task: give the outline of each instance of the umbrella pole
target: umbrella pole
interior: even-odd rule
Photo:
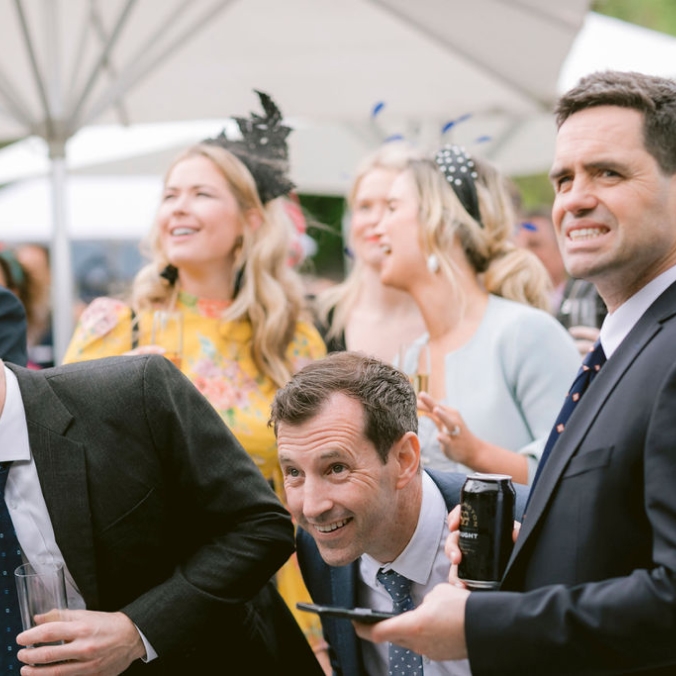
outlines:
[[[72,336],[74,300],[70,242],[67,228],[66,199],[66,178],[65,146],[62,142],[50,144],[52,221],[53,227],[51,249],[52,284],[51,293],[53,324],[54,356],[54,364],[60,364]]]

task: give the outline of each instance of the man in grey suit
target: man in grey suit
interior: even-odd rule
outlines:
[[[288,507],[300,527],[297,534],[298,558],[308,590],[316,603],[352,608],[356,606],[392,611],[394,604],[380,577],[381,572],[399,574],[411,581],[411,600],[416,605],[437,584],[446,580],[450,564],[444,554],[447,514],[459,501],[459,493],[466,476],[458,473],[426,472],[421,469],[416,396],[406,376],[388,364],[357,353],[339,352],[305,366],[274,397],[271,420],[274,424]],[[390,647],[359,641],[349,620],[321,617],[334,672],[344,676],[387,674]],[[467,674],[466,661],[446,661],[424,666],[426,674]],[[526,487],[520,487],[518,511],[522,510]]]
[[[68,674],[110,676],[121,673],[157,675],[279,673],[321,674],[320,668],[288,609],[268,581],[293,551],[293,529],[290,518],[255,465],[208,402],[169,361],[158,355],[110,358],[39,371],[32,371],[0,362],[0,462],[11,463],[4,497],[25,559],[36,562],[48,558],[65,563],[70,608],[59,618],[47,616],[40,625],[18,635],[20,647],[63,641],[61,645],[21,648],[17,654],[24,674]],[[10,660],[3,647],[1,674],[9,673]]]
[[[676,672],[676,81],[633,73],[608,72],[589,75],[561,99],[557,108],[558,134],[554,164],[550,175],[555,191],[553,218],[566,267],[572,276],[592,280],[610,311],[600,331],[600,343],[607,359],[563,426],[534,488],[500,591],[472,593],[451,584],[439,586],[419,609],[371,629],[360,627],[359,632],[375,641],[394,640],[437,659],[468,657],[474,676],[544,674],[623,674],[659,676]],[[447,549],[456,563],[460,555],[454,534]]]

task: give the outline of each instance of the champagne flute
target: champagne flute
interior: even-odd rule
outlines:
[[[183,314],[179,311],[156,310],[153,315],[151,339],[151,344],[163,347],[165,351],[164,356],[171,361],[177,368],[181,367],[182,360],[183,340]]]
[[[415,342],[400,345],[398,364],[401,371],[406,374],[414,388],[416,395],[423,391],[429,392],[430,358],[429,345],[426,343],[422,344]]]

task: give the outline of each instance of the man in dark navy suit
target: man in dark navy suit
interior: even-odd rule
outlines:
[[[315,603],[352,608],[358,606],[391,612],[394,603],[380,580],[380,573],[393,571],[411,581],[411,598],[416,605],[435,585],[447,580],[450,564],[444,553],[447,513],[457,504],[465,475],[455,473],[429,472],[421,470],[416,396],[406,376],[389,364],[357,353],[339,352],[305,366],[274,398],[272,412],[288,507],[300,527],[297,536],[298,559],[308,588]],[[389,647],[358,640],[350,620],[322,617],[322,621],[334,672],[346,676],[387,673]],[[466,660],[439,662],[425,666],[425,673],[461,675],[469,673]],[[525,489],[519,491],[518,512],[522,507]]]
[[[437,659],[468,657],[474,676],[545,674],[663,676],[676,674],[676,320],[676,81],[653,76],[609,71],[588,76],[561,98],[557,108],[558,133],[554,163],[550,175],[555,192],[553,219],[566,268],[572,276],[592,281],[609,309],[600,332],[600,348],[607,359],[565,422],[556,426],[551,451],[534,486],[523,523],[499,591],[472,593],[451,584],[441,585],[415,611],[358,632],[375,641],[393,641]],[[451,538],[448,551],[457,562],[460,552]]]

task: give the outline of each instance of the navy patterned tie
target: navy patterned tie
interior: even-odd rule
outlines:
[[[545,446],[530,491],[528,500],[529,502],[536,484],[540,477],[544,466],[558,438],[563,431],[570,416],[593,379],[606,361],[606,356],[598,339],[585,358],[566,398]]]
[[[399,613],[414,609],[414,605],[410,594],[411,580],[393,570],[384,571],[380,569],[376,576],[378,580],[384,587],[393,600],[393,611]],[[413,651],[390,643],[389,650],[389,676],[423,676],[422,657]]]
[[[18,674],[23,663],[19,662],[16,657],[16,653],[19,647],[15,639],[22,629],[14,572],[16,568],[22,564],[22,557],[15,530],[4,498],[5,487],[11,463],[0,463],[0,637],[0,672],[3,676],[7,674]]]

